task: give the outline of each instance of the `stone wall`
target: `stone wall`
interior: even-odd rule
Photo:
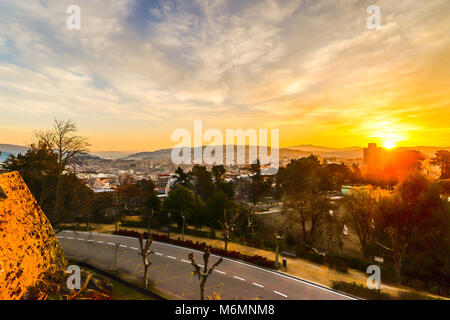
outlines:
[[[0,175],[0,300],[11,299],[20,299],[24,294],[29,286],[35,286],[45,272],[52,272],[66,267],[67,261],[56,237],[51,225],[18,172],[13,172]]]

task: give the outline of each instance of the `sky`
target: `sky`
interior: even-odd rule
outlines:
[[[0,142],[23,145],[30,142],[34,130],[49,128],[54,119],[70,119],[76,122],[82,135],[88,137],[93,150],[117,150],[124,151],[153,150],[174,146],[177,142],[171,141],[171,133],[180,127],[193,131],[194,120],[203,120],[203,129],[279,129],[280,146],[311,144],[333,147],[365,146],[368,142],[389,143],[404,146],[428,145],[450,146],[450,0],[394,0],[390,1],[338,0],[257,1],[225,0],[210,1],[86,0],[0,0]],[[381,25],[379,30],[367,29],[367,7],[374,4],[381,8]],[[70,5],[79,5],[81,12],[81,29],[69,30],[65,25],[70,15],[65,12]]]

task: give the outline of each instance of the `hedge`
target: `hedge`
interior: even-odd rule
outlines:
[[[197,241],[195,242],[191,240],[183,240],[179,237],[176,239],[170,238],[166,235],[155,234],[154,233],[150,234],[152,239],[158,241],[172,244],[186,247],[198,250],[203,251],[208,247],[212,253],[220,256],[224,256],[245,261],[250,263],[268,268],[275,269],[275,262],[267,259],[267,258],[257,255],[248,255],[235,251],[225,251],[224,249],[215,247],[209,246],[204,242],[201,243]],[[135,231],[123,229],[120,229],[116,232],[113,233],[117,235],[128,236],[137,238],[142,235],[144,238],[148,238],[148,233],[146,232],[142,233]]]

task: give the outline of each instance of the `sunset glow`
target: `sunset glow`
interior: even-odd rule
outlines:
[[[389,149],[395,148],[396,144],[395,142],[391,141],[386,141],[383,143],[383,147]]]

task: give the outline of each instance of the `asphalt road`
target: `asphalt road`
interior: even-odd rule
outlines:
[[[209,296],[214,292],[218,293],[222,299],[262,299],[266,300],[279,299],[302,300],[344,300],[353,299],[346,295],[313,283],[231,259],[224,258],[222,262],[209,277],[206,286],[205,295]],[[115,243],[121,244],[117,251],[117,270],[138,280],[143,280],[143,266],[142,257],[138,255],[139,241],[135,238],[105,234],[68,231],[61,231],[57,236],[66,255],[85,262],[102,269],[111,270],[114,263],[115,251]],[[152,263],[149,269],[149,277],[152,285],[178,299],[200,299],[199,279],[193,276],[193,267],[188,259],[188,254],[193,251],[197,263],[203,266],[203,258],[201,252],[160,242],[153,241],[151,248],[155,253],[149,257]],[[212,254],[209,263],[210,267],[219,257]]]

